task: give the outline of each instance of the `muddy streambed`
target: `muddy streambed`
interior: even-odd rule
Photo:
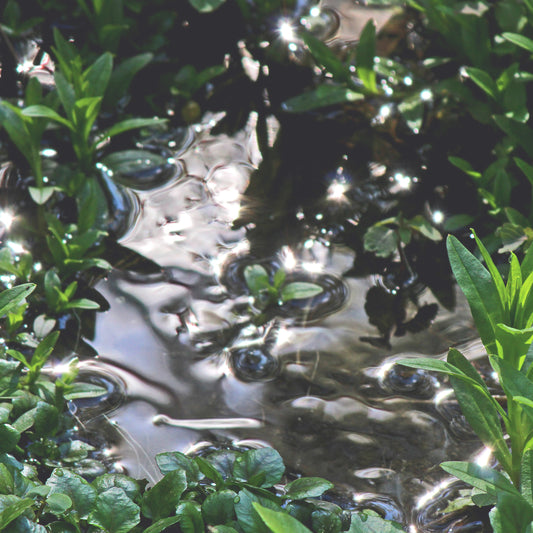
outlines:
[[[433,323],[420,331],[380,340],[368,317],[368,293],[377,287],[393,296],[399,288],[391,288],[384,275],[351,276],[357,256],[327,224],[327,210],[354,208],[351,190],[362,186],[342,179],[342,167],[336,168],[333,183],[345,183],[343,191],[332,189],[323,199],[324,213],[318,212],[307,225],[303,211],[296,211],[294,225],[302,224],[301,241],[295,241],[288,227],[286,243],[274,255],[257,257],[250,248],[269,249],[268,234],[252,245],[248,238],[255,226],[237,228],[235,222],[247,208],[264,213],[266,225],[270,205],[253,204],[243,195],[260,160],[252,113],[248,126],[233,137],[211,132],[218,119],[214,116],[193,128],[156,142],[172,151],[167,179],[153,188],[147,186],[147,172],[130,174],[129,199],[137,205],[119,242],[160,266],[159,272],[147,273],[116,269],[96,286],[110,304],[109,311],[97,314],[94,339],[90,343],[99,357],[85,360],[83,373],[105,381],[113,392],[101,406],[80,410],[79,415],[88,428],[105,434],[109,444],[106,454],[131,475],[154,479],[157,473],[154,457],[158,452],[176,450],[193,453],[207,447],[271,445],[279,450],[291,472],[328,478],[337,485],[337,497],[347,508],[370,507],[398,521],[418,526],[416,531],[473,531],[481,528],[478,518],[452,514],[443,519],[439,514],[461,487],[437,468],[441,460],[468,459],[480,453],[480,446],[464,421],[446,383],[421,371],[413,372],[392,365],[397,358],[442,355],[450,345],[458,346],[474,360],[484,355],[473,329],[468,309],[460,294],[450,311],[440,305]],[[293,276],[321,284],[323,293],[299,305],[282,307],[278,316],[259,327],[250,322],[249,298],[242,274],[244,266],[255,261],[273,269],[281,265]],[[437,304],[432,292],[420,285],[417,295],[418,306]],[[417,314],[413,304],[406,303],[407,319]],[[270,239],[277,244],[284,238],[275,231]]]

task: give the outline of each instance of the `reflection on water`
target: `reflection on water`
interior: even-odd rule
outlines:
[[[189,450],[243,440],[277,447],[290,469],[309,476],[324,476],[335,483],[346,508],[368,507],[404,523],[413,523],[422,531],[444,530],[437,524],[453,485],[436,465],[443,460],[466,459],[480,447],[467,428],[443,381],[424,372],[394,366],[398,358],[443,354],[450,345],[464,344],[472,338],[469,313],[461,297],[453,312],[440,308],[430,328],[392,339],[390,350],[361,340],[376,333],[364,310],[366,294],[378,281],[372,277],[346,277],[354,262],[354,251],[337,242],[304,238],[301,243],[283,249],[275,259],[249,258],[246,227],[234,230],[231,223],[246,205],[241,196],[260,160],[251,126],[233,138],[211,133],[209,124],[197,130],[185,149],[175,148],[177,174],[154,190],[137,190],[141,211],[121,243],[161,265],[161,275],[145,276],[116,271],[97,286],[110,304],[110,310],[97,316],[94,347],[101,356],[84,370],[124,390],[126,397],[122,403],[110,399],[106,407],[111,424],[106,431],[114,445],[110,451],[132,475],[156,478],[155,454],[167,450]],[[277,268],[282,263],[297,276],[307,276],[326,287],[323,295],[303,306],[286,304],[267,325],[254,326],[242,276],[243,267],[253,261]],[[103,421],[93,407],[80,405],[89,426]],[[423,304],[436,304],[434,296],[425,288],[417,297]],[[468,344],[467,351],[472,358],[482,353],[478,345]],[[455,515],[444,526],[456,521],[459,532],[464,516]],[[425,496],[427,504],[417,508],[417,502]]]

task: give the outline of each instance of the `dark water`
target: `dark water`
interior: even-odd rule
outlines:
[[[381,275],[357,278],[346,275],[357,261],[353,250],[341,243],[330,227],[280,248],[273,257],[250,257],[247,228],[234,229],[233,222],[250,208],[268,211],[269,205],[249,205],[244,195],[252,173],[261,162],[252,115],[246,128],[233,137],[211,133],[218,117],[208,117],[201,125],[164,142],[173,153],[175,175],[151,190],[146,185],[146,169],[142,168],[138,196],[139,214],[120,242],[161,266],[160,273],[146,275],[116,270],[96,287],[110,303],[110,310],[97,316],[94,346],[99,359],[85,363],[87,372],[101,377],[124,394],[111,394],[104,406],[104,415],[93,409],[84,414],[88,426],[105,432],[111,444],[106,453],[132,475],[156,479],[155,454],[167,450],[194,451],[206,446],[239,443],[251,446],[270,445],[279,450],[290,470],[310,476],[323,476],[336,484],[339,501],[348,508],[372,507],[386,516],[411,525],[411,531],[481,531],[477,517],[453,514],[443,518],[442,511],[461,488],[437,467],[441,460],[469,459],[481,450],[454,402],[448,385],[432,375],[395,366],[394,361],[402,357],[440,356],[452,345],[458,346],[473,360],[484,354],[475,336],[468,310],[460,293],[453,311],[440,308],[430,328],[391,339],[391,348],[364,341],[377,335],[364,309],[367,291],[374,286],[387,287]],[[284,305],[278,316],[259,328],[250,322],[249,301],[242,275],[244,265],[259,261],[268,269],[283,265],[295,279],[307,279],[322,285],[325,291],[304,305]],[[351,183],[330,190],[324,202],[332,209],[349,201]],[[437,303],[430,290],[423,288],[417,299],[424,304]],[[315,216],[313,233],[320,224],[320,216]],[[416,311],[407,307],[408,316]]]

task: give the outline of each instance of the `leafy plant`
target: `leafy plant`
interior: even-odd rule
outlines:
[[[254,306],[261,311],[281,305],[291,300],[306,299],[311,298],[319,294],[323,291],[322,287],[314,283],[298,281],[286,282],[287,273],[283,268],[279,268],[273,275],[272,282],[268,272],[262,265],[256,264],[246,266],[244,270],[244,278],[254,300]]]
[[[526,531],[533,520],[533,501],[530,488],[532,481],[530,464],[533,447],[533,385],[532,378],[533,306],[533,250],[529,249],[522,263],[511,252],[509,273],[505,282],[483,244],[474,233],[478,247],[485,262],[486,267],[453,236],[449,236],[447,242],[448,252],[453,272],[469,303],[474,321],[506,398],[506,403],[503,407],[489,390],[481,377],[468,360],[457,349],[450,349],[446,362],[432,359],[402,360],[401,365],[446,373],[449,377],[460,406],[466,418],[483,443],[492,450],[507,477],[493,469],[467,463],[455,462],[443,463],[443,468],[481,491],[485,495],[473,498],[476,503],[497,505],[491,515],[491,522],[496,532],[513,531]],[[502,428],[502,422],[508,437],[508,443]],[[512,508],[521,517],[513,516]]]
[[[55,42],[54,50],[59,68],[55,71],[54,76],[57,92],[57,97],[65,115],[61,115],[50,105],[30,105],[22,110],[23,116],[51,120],[68,129],[75,154],[83,171],[92,174],[97,148],[102,141],[126,131],[162,123],[157,119],[126,119],[115,124],[95,137],[91,133],[100,111],[101,105],[112,76],[113,66],[113,59],[110,53],[104,53],[91,65],[84,69],[82,60],[73,45],[65,40],[56,28],[54,32]],[[134,72],[142,66],[142,61],[130,67]],[[132,78],[132,71],[127,74]]]
[[[397,251],[400,244],[406,245],[410,243],[414,234],[419,234],[433,241],[439,241],[443,238],[440,232],[421,215],[417,215],[411,219],[405,219],[400,215],[379,221],[368,229],[364,236],[364,244],[365,250],[372,252],[381,257],[388,257]]]

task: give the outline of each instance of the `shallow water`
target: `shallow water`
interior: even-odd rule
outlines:
[[[92,408],[81,414],[89,428],[104,430],[111,444],[106,453],[131,475],[156,479],[155,453],[172,450],[192,452],[206,446],[239,443],[251,446],[270,445],[279,450],[290,472],[325,477],[336,484],[338,501],[347,508],[370,507],[393,519],[418,527],[410,531],[481,531],[479,519],[454,515],[443,520],[441,511],[458,488],[437,466],[442,460],[469,459],[481,449],[450,397],[449,385],[436,377],[392,365],[397,358],[443,355],[450,345],[459,346],[473,360],[484,355],[475,336],[467,306],[459,293],[454,310],[440,308],[430,328],[390,339],[390,348],[364,340],[376,337],[376,328],[369,323],[364,302],[369,288],[386,286],[380,276],[356,278],[346,275],[357,261],[354,251],[341,242],[330,226],[316,237],[317,217],[299,242],[281,247],[273,257],[250,257],[247,228],[234,229],[232,223],[250,207],[244,193],[260,160],[252,114],[247,127],[233,137],[211,133],[218,117],[208,117],[202,124],[169,142],[176,173],[163,184],[147,191],[145,172],[137,194],[140,213],[120,243],[161,265],[161,273],[147,275],[116,270],[96,287],[110,303],[109,311],[98,314],[93,345],[100,357],[85,363],[88,372],[111,381],[120,392],[103,405],[104,415]],[[325,292],[303,305],[284,306],[278,316],[260,328],[250,323],[249,301],[241,271],[249,262],[259,262],[270,269],[282,264],[296,276],[322,284]],[[421,304],[437,303],[430,291],[424,288],[417,298]],[[253,205],[254,209],[268,213],[269,205]],[[339,198],[329,198],[332,211]],[[354,198],[345,189],[348,205]]]

